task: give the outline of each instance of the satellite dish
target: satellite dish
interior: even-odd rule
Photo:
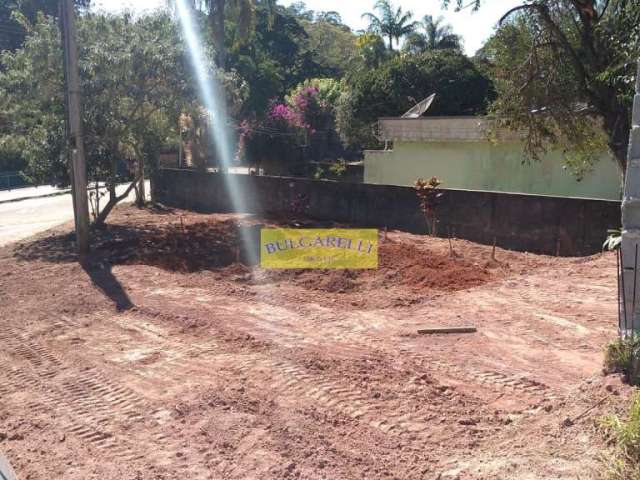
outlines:
[[[0,480],[17,480],[17,477],[14,472],[7,460],[1,453],[0,456]]]
[[[430,107],[434,100],[437,95],[434,93],[414,106],[414,107],[401,116],[401,118],[418,118],[422,116]]]

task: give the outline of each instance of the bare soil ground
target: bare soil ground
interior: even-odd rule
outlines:
[[[581,259],[544,257],[498,250],[496,262],[491,259],[491,248],[456,239],[451,259],[448,241],[390,231],[380,250],[381,269],[374,271],[264,271],[238,263],[238,224],[270,223],[256,218],[122,207],[115,211],[109,229],[96,233],[97,250],[82,266],[74,255],[68,226],[0,250],[0,449],[11,459],[21,479],[288,479],[594,479],[606,447],[595,425],[602,413],[624,409],[630,390],[616,377],[601,376],[602,348],[616,333],[615,256],[607,254]],[[477,334],[420,336],[415,331],[424,325],[477,325]]]

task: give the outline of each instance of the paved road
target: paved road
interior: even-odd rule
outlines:
[[[15,242],[69,221],[73,220],[72,199],[69,193],[57,196],[37,198],[0,204],[0,246]],[[123,185],[117,188],[119,194],[125,190],[127,186]],[[135,195],[133,191],[126,201],[134,201]],[[48,187],[38,187],[43,191]]]
[[[4,190],[0,191],[0,204],[5,202],[19,200],[21,199],[55,195],[70,192],[69,188],[60,189],[56,187],[47,185],[42,185],[44,186],[18,188],[10,190]]]

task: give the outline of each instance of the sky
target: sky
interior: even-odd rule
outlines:
[[[465,50],[469,55],[473,55],[491,34],[495,25],[502,15],[511,8],[522,3],[522,0],[486,0],[479,11],[475,12],[468,8],[456,13],[452,7],[447,11],[441,9],[441,0],[395,0],[395,5],[399,5],[405,10],[410,10],[414,13],[415,19],[419,19],[428,14],[436,17],[442,15],[448,23],[452,25],[454,32],[463,38]],[[362,13],[372,10],[376,0],[305,0],[308,9],[322,11],[337,11],[341,15],[344,22],[355,30],[364,29],[367,24],[361,17]],[[92,2],[99,8],[113,11],[132,10],[139,12],[161,8],[166,4],[166,0],[96,0]],[[297,0],[279,0],[280,4],[287,6]]]

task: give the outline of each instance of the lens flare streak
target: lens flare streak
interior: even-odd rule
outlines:
[[[215,76],[211,74],[208,61],[202,46],[201,36],[192,11],[186,0],[176,0],[176,10],[185,41],[190,55],[192,66],[204,106],[209,116],[209,134],[223,172],[233,210],[239,213],[249,213],[240,188],[237,175],[228,173],[233,163],[233,147],[235,143],[232,129],[228,128],[228,118],[224,91]],[[257,263],[257,252],[252,240],[247,235],[243,233],[245,229],[240,229],[243,243],[250,263],[253,264]]]

